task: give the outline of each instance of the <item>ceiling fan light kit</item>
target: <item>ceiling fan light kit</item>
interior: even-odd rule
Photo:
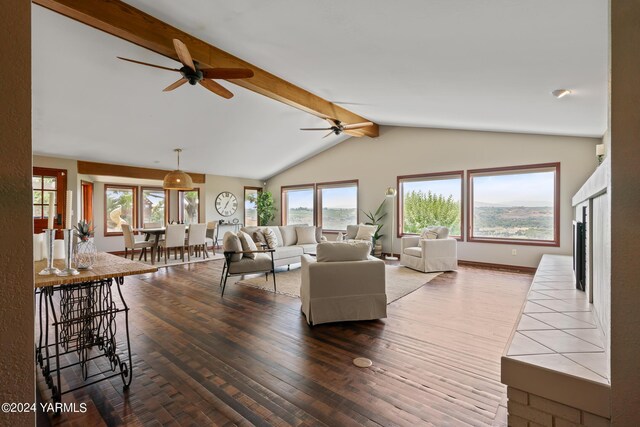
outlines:
[[[360,129],[367,127],[373,126],[373,122],[366,122],[351,124],[345,124],[340,121],[336,119],[330,118],[325,118],[329,123],[331,127],[325,128],[301,128],[300,130],[308,131],[310,130],[314,131],[319,130],[327,130],[331,131],[324,136],[323,135],[323,139],[331,135],[332,134],[339,135],[343,133],[356,137],[361,137],[365,135]]]
[[[182,151],[182,149],[177,148],[173,150],[177,153],[177,169],[166,174],[163,181],[163,189],[168,190],[193,190],[193,182],[191,176],[185,172],[180,169],[180,154]]]
[[[572,93],[570,90],[566,89],[557,89],[553,91],[552,90],[552,95],[559,99]]]
[[[233,93],[212,79],[243,79],[253,77],[254,73],[252,70],[243,68],[210,68],[200,69],[197,62],[193,61],[190,52],[184,43],[177,39],[173,39],[174,47],[182,65],[180,69],[171,68],[120,57],[118,59],[138,64],[165,70],[175,72],[179,72],[182,76],[180,79],[163,89],[164,92],[171,91],[179,87],[188,82],[191,85],[199,84],[214,93],[226,99],[233,98]]]

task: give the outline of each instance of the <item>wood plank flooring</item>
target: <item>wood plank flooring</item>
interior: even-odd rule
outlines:
[[[500,357],[532,279],[532,275],[462,266],[458,272],[444,273],[416,291],[389,305],[387,320],[306,326],[299,299],[234,284],[228,285],[223,300],[218,285],[223,262],[215,261],[163,269],[124,281],[124,294],[130,309],[130,328],[135,374],[130,389],[123,393],[121,380],[115,378],[63,396],[63,402],[87,403],[87,412],[49,416],[50,425],[93,426],[137,425],[206,426],[210,425],[343,426],[501,425],[506,419],[503,406],[505,389],[500,382]],[[373,368],[357,369],[350,361],[359,355],[373,359]],[[81,384],[77,372],[67,368],[63,377],[65,386]],[[51,398],[40,373],[37,386],[45,402]]]

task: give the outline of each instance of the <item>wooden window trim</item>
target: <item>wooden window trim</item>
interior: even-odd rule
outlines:
[[[285,193],[290,190],[299,189],[311,189],[313,192],[313,223],[312,225],[316,226],[316,218],[317,214],[316,211],[317,207],[316,192],[316,186],[313,182],[309,184],[303,184],[295,185],[281,186],[281,225],[288,225],[285,223],[286,213],[286,208]]]
[[[138,223],[138,187],[136,186],[117,184],[111,184],[105,183],[104,186],[103,211],[104,228],[103,233],[104,237],[121,236],[123,235],[123,232],[108,232],[107,219],[107,193],[109,189],[125,189],[132,190],[133,192],[132,200],[133,204],[132,210],[133,216],[133,220],[131,225],[134,229]]]
[[[143,227],[144,225],[143,203],[144,191],[149,190],[157,191],[159,190],[164,192],[165,198],[164,223],[165,226],[168,222],[169,213],[170,205],[169,207],[170,199],[170,191],[166,190],[161,187],[147,186],[140,186],[139,199],[138,210],[139,208],[139,216],[140,220],[139,227]]]
[[[560,162],[554,162],[552,163],[546,163],[489,168],[469,170],[467,172],[467,191],[468,209],[467,213],[468,217],[467,242],[502,244],[533,246],[560,247],[560,192],[561,166]],[[495,173],[500,173],[507,174],[510,172],[515,172],[536,169],[555,169],[554,184],[554,239],[551,241],[516,239],[477,237],[473,237],[473,175],[485,175]]]
[[[245,204],[246,204],[246,191],[249,190],[255,190],[259,193],[263,193],[263,189],[262,187],[250,186],[244,186],[243,191],[243,225],[247,227],[247,220]],[[259,224],[259,220],[258,218],[258,222]]]
[[[56,176],[57,180],[56,193],[57,204],[56,209],[56,213],[61,219],[60,223],[54,218],[54,229],[61,230],[67,226],[72,227],[64,223],[66,216],[66,199],[67,181],[68,173],[66,169],[59,169],[34,166],[32,169],[32,176]],[[46,229],[48,219],[39,218],[41,219],[32,218],[34,226],[34,233],[39,233]],[[63,234],[59,231],[57,231],[56,236],[61,238]],[[31,184],[32,197],[33,201],[33,188]],[[33,215],[33,202],[32,200],[32,217]],[[42,205],[44,210],[44,205]]]
[[[198,193],[198,223],[201,223],[202,217],[202,207],[200,189],[198,186],[190,190],[178,190],[178,221],[184,222],[184,218],[183,209],[184,205],[183,198],[184,193],[195,191]]]
[[[81,208],[81,212],[80,212],[82,219],[95,225],[93,214],[93,201],[94,187],[94,183],[86,180],[81,180],[81,185],[80,185],[82,201]],[[91,198],[88,201],[85,197],[85,187],[89,187],[90,189]],[[90,215],[87,215],[87,211],[90,211]]]
[[[400,238],[404,236],[412,236],[417,234],[403,232],[403,205],[402,182],[406,180],[417,180],[421,178],[429,178],[429,180],[436,180],[439,178],[449,179],[452,177],[460,177],[460,236],[450,236],[459,241],[464,241],[465,220],[464,185],[464,170],[457,170],[455,171],[450,171],[430,173],[405,175],[397,176],[396,198],[397,230],[397,237]]]
[[[356,224],[360,224],[360,218],[359,214],[360,210],[359,205],[359,182],[358,178],[353,180],[346,180],[316,183],[315,185],[316,195],[314,204],[316,205],[315,210],[318,217],[314,219],[318,227],[322,227],[322,189],[329,188],[351,187],[351,184],[355,184],[356,192]],[[332,234],[336,234],[347,230],[336,230],[322,229],[323,233]]]

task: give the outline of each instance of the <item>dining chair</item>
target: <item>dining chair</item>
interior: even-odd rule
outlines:
[[[161,222],[148,222],[143,224],[143,228],[160,228],[163,226]]]
[[[165,264],[167,264],[168,257],[170,256],[170,249],[174,248],[175,255],[175,259],[177,259],[177,250],[180,249],[182,262],[184,262],[184,254],[186,230],[186,226],[183,224],[171,224],[166,227],[165,240],[159,242],[160,247],[164,249]]]
[[[188,258],[189,262],[192,251],[197,258],[201,249],[203,254],[203,259],[209,257],[206,245],[206,238],[207,224],[203,223],[189,225],[189,230],[187,238],[187,244]]]
[[[134,258],[134,253],[136,249],[142,249],[139,259],[140,261],[144,255],[145,263],[147,260],[147,249],[150,249],[152,259],[154,255],[154,246],[153,242],[149,241],[141,240],[136,240],[131,226],[127,224],[122,223],[121,226],[123,234],[125,246],[125,259],[128,255],[128,251],[131,250],[131,260],[135,259]]]
[[[208,223],[207,221],[206,238],[207,244],[211,243],[212,250],[214,255],[216,254],[217,238],[218,221],[209,221]]]

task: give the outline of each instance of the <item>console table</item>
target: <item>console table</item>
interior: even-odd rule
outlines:
[[[83,271],[79,275],[62,277],[53,275],[47,276],[36,275],[35,288],[39,326],[39,333],[36,344],[36,362],[40,367],[47,384],[51,390],[53,402],[61,402],[62,395],[110,378],[121,376],[125,390],[130,385],[132,378],[132,364],[128,322],[129,309],[120,290],[126,276],[155,272],[157,268],[106,253],[99,253],[92,269]],[[61,385],[61,370],[78,366],[84,384],[63,391]],[[109,363],[108,369],[98,372],[89,372],[89,362],[99,358],[106,358]],[[122,327],[127,348],[119,348],[116,336],[118,326]],[[61,356],[74,354],[77,361],[65,365],[61,365]],[[39,271],[46,265],[46,260],[35,262],[35,271]],[[58,268],[63,267],[63,259],[53,262]],[[122,313],[120,321],[115,318]]]

